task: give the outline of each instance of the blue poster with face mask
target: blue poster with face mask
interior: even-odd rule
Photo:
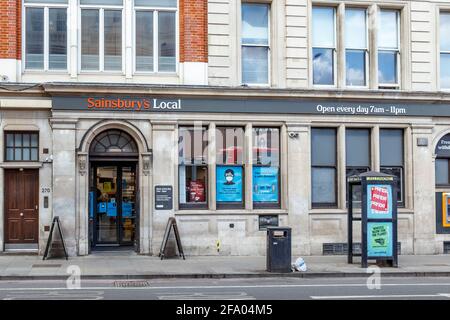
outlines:
[[[253,202],[266,202],[277,203],[279,200],[278,196],[279,194],[278,190],[279,188],[279,180],[278,167],[253,166]]]
[[[243,202],[243,183],[242,179],[243,175],[243,168],[238,166],[216,166],[216,202]]]

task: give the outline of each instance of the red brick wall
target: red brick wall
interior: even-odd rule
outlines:
[[[207,39],[208,38],[207,31],[207,0],[179,0],[180,25],[179,29],[180,31],[180,62],[208,62]]]
[[[0,0],[0,58],[9,59],[21,59],[21,0]]]
[[[207,41],[207,0],[179,0],[180,20],[180,62],[208,62]],[[21,0],[0,0],[0,58],[21,59]]]

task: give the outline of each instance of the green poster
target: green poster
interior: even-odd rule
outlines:
[[[393,252],[393,245],[392,222],[372,222],[367,224],[367,244],[368,242],[367,249],[368,253],[367,253],[369,257],[387,257],[392,256]]]

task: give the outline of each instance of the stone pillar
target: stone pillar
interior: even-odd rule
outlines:
[[[140,165],[143,168],[140,171],[140,183],[139,187],[140,207],[139,233],[140,241],[140,254],[152,254],[152,231],[153,203],[153,194],[151,181],[152,177],[152,152],[145,152],[141,154]]]
[[[310,189],[310,149],[309,124],[305,123],[287,123],[288,141],[287,153],[288,175],[288,195],[289,193],[288,207],[289,211],[288,216],[289,225],[292,229],[292,252],[293,256],[300,255],[309,255],[311,250],[310,246],[309,217]]]
[[[173,210],[157,210],[153,213],[152,236],[152,248],[153,254],[158,254],[164,233],[168,218],[174,216],[174,210],[176,206],[176,193],[178,189],[175,171],[177,169],[176,164],[175,157],[178,151],[177,146],[177,138],[175,135],[176,123],[171,121],[160,121],[156,122],[152,122],[153,134],[152,144],[153,156],[153,172],[155,172],[153,179],[153,183],[150,194],[154,200],[154,186],[159,185],[169,185],[173,186],[174,198]]]
[[[433,126],[426,124],[424,125],[412,125],[412,132],[413,171],[414,172],[413,183],[414,190],[413,194],[414,206],[414,240],[413,244],[414,254],[420,255],[423,254],[435,254],[435,234],[434,179],[432,135]],[[417,138],[424,138],[428,140],[428,146],[417,146]]]
[[[77,254],[77,232],[80,221],[78,221],[76,214],[76,172],[77,168],[76,161],[76,120],[51,119],[53,134],[53,205],[53,217],[59,216],[63,232],[65,242],[68,254],[72,256]]]
[[[88,152],[78,152],[77,157],[77,188],[77,218],[79,227],[77,231],[78,231],[78,255],[87,255],[89,251],[89,195],[88,197],[89,191]]]

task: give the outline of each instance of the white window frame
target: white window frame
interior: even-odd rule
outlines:
[[[389,48],[379,47],[377,42],[377,59],[378,61],[379,51],[385,51],[396,52],[396,69],[397,83],[394,84],[390,83],[384,83],[378,82],[378,89],[399,89],[401,86],[401,44],[401,17],[402,11],[399,9],[383,8],[378,8],[378,13],[377,21],[381,11],[396,11],[397,27],[397,48]],[[377,79],[379,80],[378,76],[379,66],[378,64],[377,75]],[[377,33],[379,30],[377,27]]]
[[[323,5],[313,4],[311,8],[311,34],[310,32],[311,40],[311,79],[311,83],[313,87],[322,88],[337,88],[337,76],[338,78],[337,71],[338,73],[337,66],[337,37],[338,39],[337,30],[337,13],[338,7],[331,5]],[[313,29],[312,31],[313,9],[316,7],[320,7],[329,8],[333,9],[333,13],[334,39],[334,47],[316,46],[313,45]],[[333,53],[333,84],[329,85],[330,84],[314,84],[314,57],[313,52],[315,48],[320,49],[331,49]]]
[[[78,47],[78,72],[81,74],[93,74],[103,73],[114,74],[118,74],[125,75],[125,21],[125,10],[123,2],[121,6],[117,5],[78,5],[78,24],[79,28]],[[86,9],[97,10],[99,11],[99,70],[83,70],[81,67],[82,43],[81,24],[81,12]],[[121,25],[122,32],[121,39],[121,48],[122,46],[121,55],[122,61],[121,70],[105,70],[104,67],[104,10],[114,10],[121,11],[122,20]]]
[[[255,44],[244,44],[242,41],[242,28],[239,33],[240,43],[240,57],[241,61],[240,64],[241,68],[239,77],[240,79],[241,85],[245,85],[255,87],[266,87],[270,86],[271,82],[271,46],[272,43],[271,38],[271,3],[263,2],[241,2],[241,13],[242,11],[242,5],[247,4],[262,4],[268,6],[268,19],[267,23],[268,31],[268,41],[267,45]],[[243,82],[242,76],[243,72],[242,63],[242,47],[263,47],[267,48],[267,62],[268,60],[267,70],[268,74],[267,83],[247,83]],[[240,16],[240,20],[241,18],[240,24],[242,27],[242,12]]]
[[[444,87],[442,86],[441,77],[441,55],[446,54],[450,55],[450,51],[441,51],[440,43],[441,33],[440,27],[441,15],[443,14],[450,15],[450,9],[448,8],[440,8],[439,10],[438,8],[437,28],[438,32],[437,33],[437,41],[438,55],[437,59],[438,63],[438,67],[436,68],[438,76],[437,77],[437,81],[439,89],[439,90],[444,91],[450,91],[450,87]]]
[[[369,63],[370,63],[369,58],[370,54],[369,49],[369,26],[368,28],[369,20],[369,12],[368,8],[362,7],[345,7],[345,11],[349,9],[356,9],[365,11],[365,27],[366,31],[365,46],[364,48],[352,47],[346,47],[344,39],[344,47],[345,61],[346,57],[347,50],[355,50],[364,51],[365,57],[365,83],[363,86],[351,85],[347,85],[347,65],[344,70],[345,74],[345,86],[349,88],[356,89],[367,89],[369,86],[370,67]],[[346,16],[344,11],[344,27],[345,23]],[[344,38],[346,35],[344,30],[344,32]]]
[[[69,16],[70,12],[69,5],[69,0],[67,4],[47,3],[44,1],[41,3],[26,3],[22,1],[22,48],[22,72],[33,73],[33,72],[40,73],[44,72],[55,73],[68,73],[69,68],[70,56],[70,47]],[[44,49],[43,55],[44,57],[44,69],[26,69],[26,27],[27,29],[26,21],[26,8],[39,8],[44,9],[44,45],[43,43]],[[65,69],[49,69],[49,9],[56,9],[55,8],[66,9],[66,67]]]
[[[139,75],[160,74],[178,74],[179,68],[179,1],[177,1],[177,7],[165,7],[135,6],[133,7],[132,30],[133,66],[133,74]],[[153,71],[144,71],[136,69],[136,47],[137,49],[136,40],[136,11],[149,11],[153,12]],[[175,65],[175,71],[159,71],[159,52],[158,48],[159,42],[159,12],[175,12],[175,56],[176,60]]]

